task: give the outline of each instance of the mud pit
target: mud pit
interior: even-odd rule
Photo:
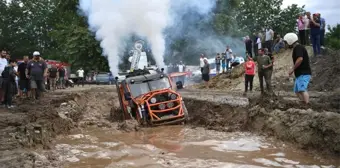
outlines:
[[[0,167],[126,167],[181,167],[185,166],[190,167],[254,167],[259,166],[276,167],[303,167],[307,165],[316,167],[321,166],[340,166],[339,154],[333,154],[339,152],[339,133],[340,121],[336,113],[328,113],[320,110],[319,106],[312,107],[312,111],[319,111],[320,116],[313,112],[288,109],[299,106],[291,102],[277,103],[267,100],[257,101],[256,95],[249,99],[231,94],[226,98],[217,94],[197,93],[183,93],[191,119],[189,125],[152,128],[139,128],[134,125],[125,125],[117,122],[118,115],[110,114],[119,105],[113,86],[110,87],[97,87],[80,90],[64,91],[46,96],[43,102],[33,107],[26,102],[20,102],[20,107],[13,111],[1,111],[1,144]],[[297,148],[298,147],[317,150],[320,155]],[[271,135],[290,143],[284,143],[278,140],[262,135]],[[201,97],[204,101],[195,99],[194,98]],[[323,154],[332,151],[331,155]],[[338,109],[334,102],[334,109]],[[110,116],[116,117],[113,121]]]

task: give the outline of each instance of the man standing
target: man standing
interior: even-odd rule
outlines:
[[[265,48],[268,48],[269,52],[272,53],[272,47],[274,35],[274,32],[271,28],[267,27],[265,37]]]
[[[318,14],[320,19],[320,40],[321,48],[324,48],[324,40],[325,30],[326,22],[325,24],[325,19],[321,17],[321,14]]]
[[[49,68],[49,79],[50,89],[53,91],[57,90],[56,89],[56,80],[58,76],[58,68],[57,70],[56,65],[53,64],[51,68]]]
[[[19,81],[19,93],[20,97],[23,97],[24,92],[26,95],[26,97],[29,97],[29,91],[30,89],[29,84],[30,86],[29,80],[26,76],[25,72],[28,64],[29,58],[28,56],[24,56],[23,58],[23,62],[21,64],[20,63],[18,67]]]
[[[294,65],[294,67],[289,71],[289,75],[290,77],[293,73],[295,74],[295,78],[294,91],[300,100],[307,104],[309,103],[309,95],[307,90],[311,78],[311,74],[312,74],[309,62],[309,57],[308,53],[306,49],[303,45],[298,44],[298,36],[294,33],[289,33],[285,35],[284,39],[287,43],[288,45],[293,46],[293,50],[292,57]]]
[[[41,61],[40,57],[40,53],[37,51],[36,50],[33,54],[33,60],[28,63],[26,71],[26,76],[29,80],[30,78],[30,87],[32,95],[33,98],[35,99],[39,99],[39,98],[44,90],[44,78],[47,77],[47,73],[48,69],[46,64],[45,61]]]
[[[1,77],[3,71],[8,64],[8,62],[6,58],[7,54],[7,51],[3,49],[1,52],[0,65],[0,100],[2,104],[4,100],[4,93],[2,87],[3,80],[2,75]]]
[[[249,36],[246,36],[245,44],[246,48],[246,51],[250,57],[254,57],[252,55],[252,43],[253,43]]]
[[[85,81],[84,76],[84,71],[81,67],[77,72],[78,76],[78,80],[80,81],[77,82],[79,87],[79,83],[81,82],[81,83],[84,88],[84,79]]]
[[[313,14],[313,18],[311,19],[310,20],[310,36],[313,48],[314,56],[320,56],[321,54],[320,36],[320,20],[317,14]]]
[[[264,49],[260,49],[259,52],[259,56],[257,57],[258,69],[258,73],[260,85],[261,93],[263,96],[265,92],[264,93],[263,79],[264,79],[266,83],[267,91],[270,93],[272,93],[271,82],[271,71],[270,67],[272,67],[272,63],[271,58],[267,55],[264,54]]]
[[[257,41],[258,37],[256,33],[253,33],[253,47],[255,56],[259,55],[258,54],[258,46]]]
[[[218,75],[220,73],[221,61],[220,53],[217,53],[216,57],[215,58],[216,71],[216,75]]]
[[[63,66],[61,65],[58,70],[59,76],[59,81],[60,89],[65,89],[65,70]]]
[[[14,107],[12,104],[12,100],[15,93],[15,81],[16,73],[14,69],[15,66],[17,66],[15,60],[10,59],[9,61],[9,65],[5,67],[4,71],[2,72],[3,82],[4,98],[4,105],[9,109]]]
[[[227,46],[226,47],[225,53],[226,59],[226,67],[227,71],[230,70],[231,70],[231,66],[228,64],[231,62],[232,58],[232,48],[231,50],[229,45]]]

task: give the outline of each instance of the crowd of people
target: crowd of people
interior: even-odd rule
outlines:
[[[67,73],[66,68],[62,65],[57,66],[52,64],[49,68],[45,60],[41,57],[39,52],[35,51],[33,54],[33,58],[30,60],[28,56],[24,56],[22,61],[18,62],[14,59],[11,59],[10,56],[6,50],[1,50],[0,67],[0,100],[3,106],[10,108],[14,107],[13,103],[13,99],[17,97],[22,98],[26,98],[36,100],[42,96],[43,92],[47,92],[47,90],[55,91],[57,89],[65,89],[65,86],[67,78]],[[77,71],[80,83],[84,86],[84,70],[81,68]]]
[[[318,13],[311,15],[310,11],[305,13],[300,15],[297,21],[297,29],[299,30],[298,35],[295,33],[288,33],[282,38],[280,34],[276,34],[276,39],[274,40],[275,32],[267,25],[264,35],[261,33],[253,33],[253,38],[246,36],[244,39],[246,51],[246,61],[243,66],[245,71],[245,90],[244,94],[246,95],[248,91],[252,91],[253,87],[253,80],[256,73],[256,68],[259,79],[261,94],[264,95],[270,95],[274,94],[271,83],[273,68],[275,64],[274,55],[280,52],[280,49],[289,46],[293,48],[292,58],[294,64],[293,68],[288,73],[289,76],[295,74],[294,92],[303,103],[308,104],[309,102],[308,87],[311,77],[311,69],[309,63],[309,56],[305,46],[312,42],[314,56],[321,56],[321,49],[324,44],[325,26],[325,19]],[[228,45],[222,54],[217,53],[215,60],[216,68],[216,76],[220,71],[220,67],[222,67],[222,73],[226,72],[234,66],[239,65],[240,60],[235,61],[236,56],[232,52],[232,51]],[[210,69],[208,61],[203,54],[200,57],[200,64],[202,75],[202,79],[205,83],[207,88],[209,87]],[[264,87],[264,82],[266,85],[266,90]]]

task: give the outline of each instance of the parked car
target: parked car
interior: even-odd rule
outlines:
[[[102,84],[107,84],[109,85],[114,84],[114,79],[112,75],[108,72],[101,72],[97,74],[96,77],[96,83],[97,85]]]

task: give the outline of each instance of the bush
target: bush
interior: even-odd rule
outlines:
[[[326,42],[325,40],[327,46],[333,49],[338,49],[336,50],[340,49],[340,24],[335,25],[337,26],[332,27],[328,26],[328,28],[329,32],[327,33],[326,34],[325,38]]]

